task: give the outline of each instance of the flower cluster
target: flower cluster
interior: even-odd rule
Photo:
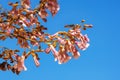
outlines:
[[[38,67],[40,64],[38,60],[39,60],[39,58],[37,54],[34,52],[37,52],[37,50],[35,51],[33,50],[27,53],[25,52],[23,52],[22,56],[21,56],[16,53],[20,51],[18,50],[11,50],[6,48],[2,48],[4,49],[0,55],[0,58],[6,61],[3,61],[5,62],[0,63],[0,70],[7,71],[5,70],[10,70],[14,73],[18,74],[22,71],[24,70],[25,72],[27,69],[24,63],[25,59],[31,54],[32,55],[36,66]]]
[[[38,14],[42,19],[43,20],[46,22],[47,21],[46,18],[48,15],[47,10],[46,12],[47,8],[51,13],[53,17],[59,10],[60,9],[58,4],[57,0],[41,0],[40,3],[41,3],[39,7],[36,9],[39,10]]]
[[[84,49],[88,48],[89,44],[89,37],[88,39],[87,35],[82,35],[81,31],[80,30],[80,25],[76,24],[78,25],[74,25],[73,28],[74,29],[72,29],[67,32],[58,32],[53,35],[50,35],[49,38],[53,41],[52,45],[51,43],[48,43],[49,47],[47,48],[46,48],[45,52],[48,53],[49,53],[51,50],[54,56],[56,62],[58,59],[58,63],[60,64],[64,63],[68,61],[72,58],[70,55],[69,57],[69,53],[71,53],[73,57],[73,58],[78,58],[80,55],[79,50],[78,52],[77,47],[82,50],[86,50]],[[58,51],[54,48],[57,48],[57,46],[59,47],[59,51]],[[66,36],[68,38],[63,38]],[[58,44],[60,45],[56,45],[57,44]]]
[[[92,25],[86,24],[83,25],[83,26],[76,24],[68,25],[64,26],[67,28],[71,28],[67,31],[59,31],[52,35],[48,33],[46,33],[43,31],[48,29],[42,25],[41,24],[39,21],[39,17],[45,22],[48,20],[46,19],[48,15],[47,10],[49,10],[53,16],[60,10],[57,0],[40,0],[39,6],[33,9],[32,9],[30,5],[30,0],[20,0],[20,4],[19,2],[14,2],[16,3],[9,2],[8,5],[12,7],[12,9],[8,11],[1,11],[0,14],[0,41],[3,41],[9,38],[9,39],[13,39],[14,37],[17,41],[16,44],[20,46],[24,51],[21,55],[19,54],[18,56],[18,52],[20,52],[18,49],[14,50],[9,49],[0,45],[0,60],[1,58],[0,65],[0,70],[4,71],[9,70],[10,70],[14,73],[18,74],[22,71],[24,70],[25,72],[27,69],[27,67],[25,65],[25,60],[31,55],[37,68],[40,64],[39,60],[40,60],[38,53],[45,53],[49,54],[51,51],[53,55],[56,62],[57,60],[59,64],[65,63],[69,61],[69,60],[73,58],[77,59],[80,55],[80,53],[78,49],[83,50],[87,49],[89,45],[89,39],[86,33],[84,36],[81,31],[82,29],[85,30],[92,27]],[[49,47],[45,48],[44,48],[40,45],[43,43]],[[81,22],[85,22],[83,19]]]
[[[17,54],[16,53],[20,51],[16,50],[12,50],[6,49],[0,54],[0,58],[3,58],[1,59],[6,60],[4,63],[3,61],[0,65],[0,70],[2,70],[6,71],[7,69],[10,70],[15,73],[17,74],[21,73],[19,72],[23,70],[27,70],[27,69],[24,64],[25,56],[25,55],[20,56]],[[7,62],[6,61],[8,61],[9,59],[10,63],[14,63],[12,65]]]

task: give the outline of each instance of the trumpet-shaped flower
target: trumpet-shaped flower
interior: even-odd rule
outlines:
[[[78,47],[79,49],[84,50],[87,48],[88,48],[89,44],[90,43],[87,43],[75,41],[75,43]]]
[[[72,44],[68,39],[68,44],[67,44],[69,48],[68,47],[69,50],[72,54],[74,58],[78,58],[80,55],[80,54],[74,45],[75,44]]]
[[[59,54],[58,51],[56,51],[54,47],[52,46],[54,45],[50,45],[51,50],[55,58],[55,60],[56,62]]]
[[[19,71],[25,70],[26,72],[27,69],[25,65],[24,64],[25,56],[24,55],[20,56],[16,54],[14,54],[15,57],[17,62],[14,66],[15,69]]]
[[[40,64],[37,57],[35,56],[33,57],[35,65],[38,67]]]
[[[60,45],[59,55],[59,59],[58,63],[60,64],[65,63],[71,59],[71,58],[67,53],[65,49],[65,47],[61,46]]]
[[[56,38],[58,39],[59,43],[64,44],[66,43],[66,40],[60,37]]]

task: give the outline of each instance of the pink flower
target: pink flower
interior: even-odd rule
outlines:
[[[65,44],[66,43],[65,39],[64,39],[60,37],[57,38],[58,40],[61,44]]]
[[[80,35],[81,30],[79,28],[75,30],[77,34],[78,32]]]
[[[87,43],[75,41],[75,43],[78,47],[79,48],[82,50],[84,50],[89,47],[89,43]]]
[[[21,4],[23,7],[28,9],[29,7],[30,9],[30,0],[21,0]]]
[[[9,36],[11,33],[11,29],[9,27],[6,31],[6,35]]]
[[[49,47],[44,50],[47,54],[51,51],[51,48]]]
[[[22,39],[22,44],[19,45],[23,48],[30,48],[30,47],[27,41],[23,40]]]
[[[35,65],[38,67],[40,64],[36,56],[33,57]]]
[[[38,38],[35,36],[31,36],[31,40],[35,40],[34,41],[30,41],[30,43],[34,46],[39,46],[39,44],[36,39]]]
[[[72,46],[72,53],[73,57],[77,59],[80,55],[79,51],[77,50],[75,46]]]
[[[22,24],[22,26],[27,27],[27,25],[23,22],[25,21],[20,20],[17,22]]]
[[[58,33],[56,33],[52,35],[48,35],[48,38],[52,39],[58,35]]]
[[[30,27],[30,22],[27,21],[27,19],[25,20],[23,20],[23,24],[24,24],[28,27]]]
[[[33,25],[37,23],[38,19],[37,17],[36,17],[32,14],[30,14],[30,24]]]
[[[27,69],[24,64],[25,56],[24,55],[20,56],[16,54],[14,54],[15,57],[17,62],[14,66],[14,68],[18,70],[19,71],[25,70],[26,72]]]
[[[76,34],[76,31],[74,30],[70,30],[69,33],[73,36],[77,35]]]
[[[68,39],[68,44],[67,44],[70,50],[69,50],[72,54],[74,58],[78,58],[80,55],[80,54],[74,45],[75,44],[72,44]]]
[[[72,52],[72,45],[73,45],[70,40],[67,40],[66,44],[65,45],[65,50],[68,52]]]
[[[55,58],[55,61],[57,61],[57,58],[59,54],[58,51],[56,51],[54,47],[52,46],[54,45],[50,45],[51,50]]]
[[[50,36],[54,37],[58,35],[58,34],[59,33],[56,33]]]
[[[66,53],[64,54],[63,55],[63,60],[64,58],[63,62],[65,63],[71,59],[71,57]]]
[[[83,36],[85,41],[88,42],[90,41],[87,35],[87,34]]]
[[[77,28],[73,30],[70,30],[69,33],[73,36],[78,36],[80,33],[81,35],[80,30],[81,29]]]
[[[50,12],[52,13],[52,17],[53,16],[58,12],[60,8],[57,2],[57,0],[48,0],[48,1],[45,6],[46,6],[47,9],[51,11]]]
[[[41,8],[39,12],[38,11],[38,15],[42,18],[42,20],[46,22],[47,21],[46,16],[47,18],[48,14],[45,10],[44,8]]]
[[[66,52],[65,47],[61,46],[59,52],[58,63],[60,64],[65,63],[71,59],[71,58]]]

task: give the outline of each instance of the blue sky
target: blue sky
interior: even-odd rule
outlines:
[[[87,24],[88,23],[93,24],[93,28],[86,31],[83,33],[87,33],[90,39],[90,47],[85,51],[79,51],[81,52],[81,56],[78,60],[73,59],[68,62],[68,63],[60,65],[57,64],[59,63],[54,62],[53,56],[49,55],[43,54],[40,55],[41,61],[40,59],[41,66],[37,69],[34,64],[32,59],[30,58],[25,62],[28,69],[27,71],[24,71],[18,76],[9,71],[5,72],[0,71],[0,80],[50,80],[120,80],[120,50],[119,44],[120,38],[120,8],[120,0],[59,0],[59,3],[61,8],[57,15],[54,17],[50,16],[48,17],[48,21],[47,23],[43,23],[47,28],[48,26],[48,32],[52,34],[60,30],[62,31],[67,30],[62,27],[67,24],[74,24],[72,23],[79,24],[81,19],[85,19]],[[9,41],[4,42],[0,42],[0,45],[6,45],[6,42],[7,42],[8,47],[15,48],[16,46],[12,40],[7,40]],[[6,3],[6,1],[11,1],[10,0],[8,0],[0,2],[3,6],[7,6],[3,3]],[[35,4],[39,0],[32,0],[32,3]],[[12,1],[14,1],[15,0],[11,0]]]

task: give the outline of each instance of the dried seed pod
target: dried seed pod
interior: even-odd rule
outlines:
[[[9,64],[7,64],[7,69],[10,70],[11,69],[11,65]]]

